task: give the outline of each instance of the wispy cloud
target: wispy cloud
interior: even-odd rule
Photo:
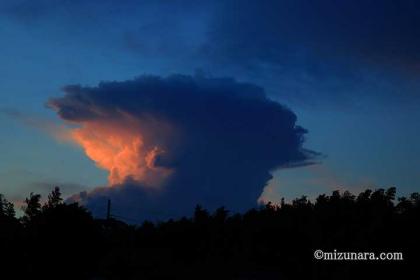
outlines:
[[[2,115],[18,122],[28,127],[44,132],[53,137],[57,140],[61,142],[74,143],[72,136],[71,138],[70,128],[66,125],[62,123],[58,123],[50,119],[33,114],[28,113],[24,113],[16,109],[8,108],[0,108],[0,116]]]

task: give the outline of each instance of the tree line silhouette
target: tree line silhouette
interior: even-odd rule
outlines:
[[[419,249],[420,193],[414,193],[407,197],[396,198],[396,188],[366,190],[356,196],[347,191],[342,193],[335,191],[330,195],[319,195],[313,203],[305,195],[287,204],[283,198],[280,205],[268,204],[246,212],[233,214],[223,207],[211,213],[200,206],[196,207],[191,217],[154,223],[146,221],[139,225],[130,225],[116,219],[94,219],[88,210],[76,203],[66,205],[61,196],[60,190],[57,186],[48,196],[46,203],[42,204],[40,195],[31,193],[24,203],[22,217],[17,218],[13,204],[0,195],[0,238],[1,242],[0,279],[230,279],[349,279],[371,277],[387,279],[411,275],[419,263]],[[315,260],[313,254],[317,248],[329,253],[335,249],[339,251],[368,252],[403,252],[404,261],[335,261]]]

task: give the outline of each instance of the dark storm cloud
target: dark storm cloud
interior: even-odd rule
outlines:
[[[356,109],[364,108],[373,103],[380,108],[384,106],[392,107],[396,104],[417,104],[420,97],[417,90],[420,61],[420,1],[367,1],[363,0],[347,1],[320,0],[314,1],[292,0],[272,1],[223,1],[211,18],[208,24],[207,40],[198,51],[202,57],[207,57],[209,68],[235,73],[235,77],[240,77],[264,85],[269,95],[297,106],[315,105],[327,108]]]
[[[302,148],[306,130],[296,125],[296,116],[293,112],[281,105],[266,98],[263,89],[252,84],[240,83],[228,78],[208,78],[197,76],[172,75],[166,78],[151,76],[142,76],[133,80],[122,82],[102,82],[96,87],[69,86],[64,89],[65,93],[64,97],[51,99],[48,105],[55,109],[62,119],[81,124],[92,122],[100,122],[110,128],[115,120],[119,127],[127,126],[131,132],[136,129],[132,124],[125,124],[123,115],[139,121],[144,141],[144,147],[152,147],[156,145],[164,152],[155,159],[156,166],[170,169],[175,172],[160,189],[143,187],[141,182],[128,179],[121,186],[102,188],[81,195],[82,200],[93,209],[103,202],[103,197],[111,197],[116,209],[123,215],[136,215],[159,212],[156,217],[167,217],[174,215],[188,214],[197,202],[211,208],[223,205],[235,210],[255,206],[264,186],[271,177],[270,171],[277,168],[309,164],[316,154]],[[164,133],[163,124],[172,128]]]
[[[417,50],[420,48],[420,2],[411,0],[401,1],[386,0],[380,1],[359,0],[349,1],[319,0],[315,1],[298,0],[234,1],[135,1],[131,0],[117,1],[112,0],[98,1],[57,1],[47,0],[35,1],[22,0],[18,1],[5,1],[0,4],[0,14],[34,25],[38,21],[50,22],[54,26],[61,26],[58,31],[66,30],[66,36],[80,36],[84,38],[84,31],[103,48],[103,42],[95,34],[113,41],[117,40],[121,41],[120,46],[143,55],[155,55],[195,59],[201,65],[192,65],[191,61],[184,60],[184,64],[194,67],[207,67],[220,70],[229,66],[237,67],[243,70],[257,69],[257,74],[268,67],[281,73],[297,69],[324,77],[325,73],[336,74],[339,79],[341,75],[358,75],[351,71],[343,70],[343,66],[350,67],[360,67],[359,63],[370,63],[411,71],[419,69],[420,56]]]
[[[319,52],[328,57],[334,54],[362,58],[378,62],[398,62],[418,65],[420,40],[420,2],[412,0],[399,1],[391,0],[374,1],[368,0],[343,1],[323,0],[312,1],[302,0],[270,0],[262,1],[250,0],[236,1],[232,0],[220,1],[140,1],[129,0],[117,1],[113,0],[97,1],[61,1],[45,0],[37,1],[21,0],[19,1],[4,1],[0,6],[0,11],[4,14],[26,21],[38,19],[43,20],[58,16],[64,21],[71,21],[73,26],[94,21],[102,22],[106,18],[111,21],[120,23],[121,31],[127,30],[130,38],[123,32],[122,40],[138,41],[139,46],[133,46],[143,51],[144,46],[149,44],[154,45],[164,35],[171,35],[171,30],[196,36],[200,35],[192,33],[194,20],[198,15],[206,27],[200,32],[207,38],[201,49],[223,60],[230,60],[235,63],[252,64],[256,62],[281,63],[291,59],[303,59],[313,51]],[[173,42],[180,37],[168,36],[166,39]],[[78,21],[73,20],[77,14]]]
[[[370,62],[388,64],[398,64],[404,67],[418,67],[420,56],[418,52],[420,45],[420,3],[416,1],[394,1],[390,0],[378,1],[335,1],[329,0],[307,1],[285,0],[283,1],[226,1],[223,7],[215,17],[210,29],[209,43],[206,49],[221,59],[252,65],[257,63],[282,64],[291,60],[305,59],[313,52],[320,55],[321,59],[332,58],[349,62],[355,58]]]
[[[418,1],[361,1],[336,1],[328,0],[306,1],[301,0],[231,1],[112,1],[53,1],[49,0],[35,1],[22,0],[18,1],[6,1],[0,5],[0,13],[24,23],[41,33],[45,32],[52,41],[66,46],[77,44],[85,51],[85,44],[108,57],[131,56],[127,61],[140,61],[142,71],[161,73],[185,72],[190,73],[197,68],[221,76],[233,76],[265,86],[268,94],[290,104],[329,105],[344,104],[339,108],[346,108],[361,98],[380,99],[390,103],[400,99],[418,100],[419,96],[414,88],[418,87],[417,75],[420,63],[420,56],[417,51],[420,47],[420,5]]]

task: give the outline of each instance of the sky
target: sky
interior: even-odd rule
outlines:
[[[362,189],[395,186],[402,196],[420,189],[420,131],[418,123],[420,119],[420,4],[416,1],[177,1],[103,1],[3,0],[0,5],[0,192],[18,205],[31,192],[46,194],[56,185],[60,186],[65,197],[85,202],[92,209],[104,202],[99,198],[110,197],[116,200],[115,211],[153,213],[154,209],[167,208],[160,218],[175,213],[182,214],[198,202],[213,208],[222,203],[233,209],[244,209],[259,201],[277,201],[307,195],[312,198],[336,189],[358,192]],[[145,208],[135,209],[136,202],[141,201]],[[126,152],[114,154],[122,146]],[[114,139],[103,144],[101,139]],[[181,203],[185,208],[176,212]]]

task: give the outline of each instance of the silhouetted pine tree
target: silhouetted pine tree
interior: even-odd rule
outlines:
[[[39,194],[35,194],[31,192],[29,198],[26,198],[25,201],[26,205],[21,208],[24,212],[24,216],[22,218],[23,223],[27,223],[33,220],[33,219],[41,214],[41,201],[40,203],[41,195]]]
[[[61,196],[60,188],[56,186],[51,192],[48,196],[48,199],[46,203],[43,207],[44,209],[53,208],[54,208],[62,204],[63,202],[63,200]]]

